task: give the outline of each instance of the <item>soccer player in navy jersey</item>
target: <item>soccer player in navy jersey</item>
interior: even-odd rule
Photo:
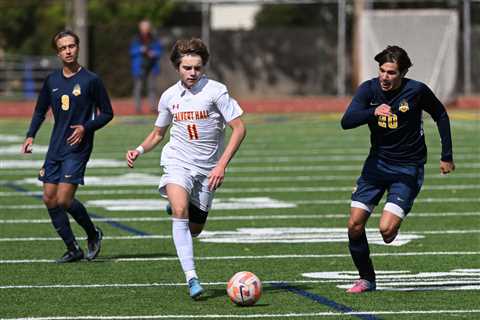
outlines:
[[[54,119],[54,126],[52,131],[48,150],[44,164],[39,173],[39,180],[43,182],[43,199],[55,229],[66,245],[67,251],[57,262],[61,263],[78,261],[84,258],[84,253],[76,241],[69,222],[67,211],[85,231],[87,235],[87,260],[94,260],[100,251],[103,232],[93,224],[83,204],[75,198],[75,193],[79,184],[83,184],[86,166],[93,148],[94,132],[107,124],[114,117],[109,97],[103,83],[97,75],[87,70],[78,63],[79,44],[79,37],[74,33],[68,30],[57,33],[52,40],[52,45],[63,65],[61,69],[55,71],[48,75],[39,94],[29,129],[22,147],[22,153],[31,153],[35,136],[45,118],[47,111],[51,109]]]
[[[371,148],[352,196],[350,216],[348,223],[349,248],[353,261],[359,272],[360,277],[347,292],[352,293],[359,293],[376,290],[375,273],[371,259],[365,229],[368,218],[387,190],[387,198],[379,224],[379,229],[385,243],[391,243],[395,238],[402,222],[411,209],[423,183],[424,175],[424,165],[427,159],[427,152],[422,124],[422,111],[429,113],[437,125],[441,140],[442,149],[440,163],[440,172],[446,175],[455,169],[453,157],[449,118],[444,106],[424,83],[406,78],[405,75],[412,64],[405,50],[397,46],[390,46],[376,55],[375,59],[379,65],[379,76],[361,84],[342,118],[341,123],[343,129],[351,129],[368,123],[370,131]]]

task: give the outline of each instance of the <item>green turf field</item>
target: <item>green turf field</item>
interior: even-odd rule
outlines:
[[[346,225],[349,209],[349,197],[369,148],[369,133],[366,127],[345,131],[340,128],[338,114],[249,115],[245,118],[248,130],[247,138],[230,166],[224,184],[218,193],[204,233],[195,243],[197,271],[207,293],[198,302],[190,299],[172,242],[170,221],[163,210],[165,202],[155,191],[161,172],[159,165],[160,148],[141,157],[134,170],[126,168],[124,157],[126,150],[137,146],[152,127],[155,118],[117,118],[97,134],[92,165],[87,171],[87,184],[79,189],[77,196],[84,203],[106,235],[100,256],[96,261],[61,265],[52,262],[64,252],[64,246],[57,237],[41,200],[41,186],[35,182],[50,135],[51,124],[47,121],[40,130],[32,156],[18,155],[29,122],[22,120],[0,120],[0,319],[241,319],[245,318],[286,319],[480,319],[479,297],[480,281],[480,121],[477,114],[456,112],[451,114],[456,172],[449,176],[440,176],[438,166],[440,146],[438,133],[432,119],[426,119],[425,128],[429,155],[424,186],[394,245],[383,245],[377,229],[378,209],[368,223],[370,247],[377,272],[378,291],[360,295],[347,295],[345,289],[357,276],[347,248]],[[236,271],[251,270],[264,282],[262,299],[253,307],[236,307],[228,299],[225,289],[227,281]],[[84,232],[72,221],[75,233],[85,248]]]

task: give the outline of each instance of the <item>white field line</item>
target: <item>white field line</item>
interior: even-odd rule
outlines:
[[[264,187],[248,188],[219,188],[216,192],[221,194],[236,193],[234,194],[243,193],[294,193],[317,192],[347,192],[353,190],[353,186],[346,186],[342,187],[284,187],[268,188]],[[110,189],[88,190],[80,190],[75,193],[78,195],[97,195],[144,194],[158,194],[158,190],[153,187],[152,188],[132,189]],[[480,184],[473,184],[451,185],[445,184],[447,185],[434,185],[424,186],[421,190],[426,191],[461,190],[475,190],[480,189]],[[17,195],[34,196],[39,196],[44,193],[41,191],[21,192],[9,191],[0,192],[0,197],[9,197]]]
[[[309,254],[305,255],[293,254],[287,254],[283,255],[263,255],[255,256],[251,255],[239,256],[215,256],[195,257],[195,260],[200,261],[212,261],[235,260],[254,260],[301,259],[320,259],[343,258],[351,258],[351,254]],[[371,257],[387,257],[410,256],[438,256],[442,255],[451,256],[475,256],[480,255],[480,251],[462,251],[460,252],[450,251],[448,252],[408,252],[386,253],[372,253]],[[109,259],[100,257],[92,262],[84,262],[86,263],[111,262],[140,262],[163,261],[178,261],[178,257],[159,257],[137,258],[121,258]],[[0,264],[20,264],[43,263],[56,263],[55,260],[43,259],[19,259],[15,260],[0,260]]]
[[[460,202],[467,203],[473,203],[480,202],[480,198],[420,198],[415,200],[416,203],[456,203]],[[347,199],[336,199],[331,200],[295,200],[290,202],[300,205],[311,204],[350,204],[351,200]],[[7,205],[3,207],[3,210],[21,210],[44,209],[44,205],[13,205],[9,206]],[[146,198],[147,201],[150,198]],[[251,210],[250,208],[245,210]],[[240,208],[236,210],[241,210]]]
[[[468,203],[473,203],[480,202],[480,198],[457,198],[453,197],[451,198],[420,198],[415,200],[415,203],[455,203],[459,202]],[[295,200],[294,203],[302,205],[305,204],[348,204],[352,201],[348,200]]]
[[[363,161],[366,159],[366,155],[326,155],[328,156],[320,155],[315,156],[275,156],[271,157],[265,156],[243,157],[234,158],[231,163],[285,163],[314,162],[337,161],[343,162],[356,161]],[[480,155],[476,154],[468,153],[470,154],[455,154],[455,160],[476,160],[480,159]]]
[[[471,230],[453,230],[423,231],[401,232],[405,235],[411,234],[418,235],[431,235],[458,234],[476,234],[480,233],[480,230],[473,229]],[[142,235],[120,236],[107,236],[103,237],[103,240],[133,240],[160,239],[171,239],[171,235],[163,235]],[[57,237],[4,237],[0,238],[0,242],[19,242],[42,241],[61,241],[61,239]],[[85,240],[85,237],[79,237],[76,239]]]
[[[139,320],[162,319],[248,319],[271,318],[301,318],[336,317],[348,315],[356,316],[367,315],[401,315],[443,314],[471,314],[480,313],[480,309],[447,309],[443,310],[407,310],[385,311],[363,311],[341,312],[327,312],[305,313],[277,313],[273,314],[261,313],[240,315],[242,314],[183,314],[161,315],[145,315],[123,316],[119,315],[115,316],[96,315],[82,316],[62,316],[40,317],[16,318],[1,318],[0,320],[95,320]]]
[[[353,175],[314,175],[310,176],[227,176],[227,182],[246,182],[250,183],[255,182],[294,182],[303,181],[307,182],[312,181],[355,181],[357,177]],[[425,175],[425,180],[440,179],[448,180],[467,179],[471,179],[480,180],[480,174],[472,173],[455,173],[449,176],[438,174],[429,174]],[[9,184],[23,185],[22,183],[10,180],[0,180],[0,184]],[[158,181],[160,181],[160,175],[158,175]],[[102,178],[102,176],[97,176],[97,178]]]
[[[461,234],[476,234],[480,233],[480,230],[476,229],[469,230],[443,230],[421,231],[402,232],[402,234],[407,235],[411,234],[416,235],[428,235]],[[106,236],[102,238],[105,240],[133,240],[160,239],[171,239],[171,235],[163,235],[140,235],[118,236]],[[42,241],[61,241],[61,239],[57,237],[4,237],[0,238],[0,242],[19,242]],[[78,237],[77,239],[85,240],[85,237]]]
[[[316,214],[280,214],[270,215],[222,216],[213,216],[208,218],[209,221],[241,221],[264,220],[316,219],[344,219],[349,217],[349,214],[325,214],[320,213]],[[92,221],[99,222],[115,221],[118,222],[158,222],[171,221],[171,217],[155,217],[116,217],[92,218]],[[409,215],[409,219],[416,218],[447,217],[480,216],[480,212],[442,212],[438,213],[413,213]],[[52,220],[48,219],[0,219],[0,224],[50,224]],[[21,206],[0,206],[0,210],[9,209],[18,209],[15,207],[20,207],[20,209],[25,209]]]
[[[351,171],[360,172],[362,165],[360,163],[356,165],[323,165],[301,166],[267,166],[263,167],[259,166],[254,166],[250,167],[244,166],[233,166],[228,168],[228,172],[237,173],[241,173],[274,172],[282,172],[327,171],[331,172],[342,171]],[[463,169],[476,169],[480,168],[480,164],[477,160],[472,162],[465,162],[457,165]],[[137,170],[137,172],[148,173],[148,172],[159,173],[160,171],[160,166],[150,168]],[[114,168],[110,168],[106,169],[102,168],[90,168],[88,172],[97,172],[97,170],[102,170],[99,172],[106,172],[110,173],[113,172]],[[438,164],[428,164],[424,167],[431,169],[438,169]],[[26,169],[15,171],[19,174],[25,174]],[[4,169],[9,170],[5,173],[12,171],[12,168],[0,167],[0,169]],[[125,173],[126,167],[120,170]],[[40,169],[41,165],[37,167]]]
[[[0,286],[0,290],[11,289],[53,289],[76,288],[120,288],[143,287],[181,287],[186,286],[186,283],[112,283],[108,284],[72,284],[20,285],[10,285]],[[406,285],[413,286],[420,286],[434,285],[438,286],[465,285],[473,285],[480,284],[480,278],[471,278],[464,280],[446,280],[440,281],[437,279],[419,279],[412,277],[410,281],[398,281],[392,284],[385,280],[381,281],[377,281],[377,284],[393,286],[402,286]],[[289,284],[322,283],[346,283],[350,284],[353,280],[349,279],[336,279],[334,280],[303,280],[281,281],[262,281],[263,284],[267,284],[287,282]],[[227,282],[202,282],[202,285],[209,286],[226,286]]]

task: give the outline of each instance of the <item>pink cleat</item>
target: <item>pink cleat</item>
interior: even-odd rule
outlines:
[[[360,279],[356,281],[355,281],[352,287],[345,292],[349,293],[360,293],[377,290],[376,289],[376,283],[364,279]]]

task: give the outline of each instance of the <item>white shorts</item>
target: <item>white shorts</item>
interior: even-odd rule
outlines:
[[[208,185],[208,177],[205,175],[186,168],[175,166],[164,167],[164,173],[161,178],[159,186],[159,191],[162,197],[167,197],[166,190],[166,184],[175,184],[180,186],[186,190],[189,195],[189,201],[201,210],[208,212],[210,210],[214,196],[214,192],[209,190]]]

